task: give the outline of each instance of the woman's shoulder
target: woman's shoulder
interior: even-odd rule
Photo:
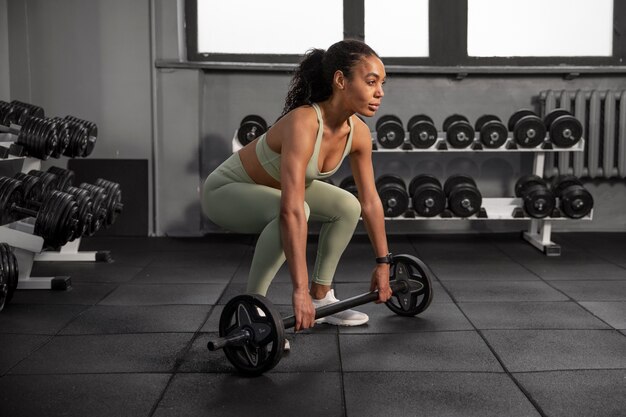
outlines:
[[[295,125],[301,127],[317,127],[317,115],[314,108],[310,105],[302,105],[290,111],[284,116],[280,120],[279,122],[282,122],[286,125]]]
[[[356,114],[351,117],[354,131],[353,136],[353,141],[357,143],[365,143],[369,147],[371,143],[371,133],[370,129],[366,123],[359,117]]]

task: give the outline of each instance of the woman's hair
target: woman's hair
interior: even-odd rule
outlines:
[[[375,51],[362,41],[356,40],[344,40],[331,45],[327,51],[320,49],[312,49],[307,52],[296,70],[289,87],[283,111],[279,119],[292,110],[302,105],[323,101],[330,97],[332,93],[333,74],[338,70],[342,71],[345,77],[350,79],[353,66],[362,58],[368,56],[378,56]]]

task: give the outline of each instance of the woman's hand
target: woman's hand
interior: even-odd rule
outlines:
[[[292,297],[293,308],[296,322],[295,327],[295,331],[303,330],[314,326],[315,322],[315,309],[313,305],[312,299],[307,289],[303,291],[294,290]]]
[[[392,291],[390,287],[389,282],[390,266],[387,264],[378,264],[373,271],[371,280],[370,291],[378,289],[379,297],[376,303],[383,303],[387,301],[392,295]]]

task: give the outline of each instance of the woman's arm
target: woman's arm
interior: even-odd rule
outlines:
[[[363,220],[376,257],[386,256],[389,252],[387,242],[383,207],[376,188],[372,160],[372,152],[371,137],[369,129],[365,123],[355,117],[355,129],[350,160],[351,169],[357,186],[359,199],[361,204]],[[392,296],[389,286],[389,264],[377,264],[372,277],[372,290],[379,288],[379,302],[383,302]]]

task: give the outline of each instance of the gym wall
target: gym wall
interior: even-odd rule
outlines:
[[[290,78],[287,72],[216,70],[182,62],[184,40],[181,28],[181,1],[151,0],[129,2],[122,0],[95,0],[88,2],[64,0],[0,0],[0,61],[3,56],[2,15],[7,16],[8,28],[4,43],[8,45],[8,77],[5,63],[0,62],[0,98],[25,100],[42,106],[51,114],[73,114],[97,122],[100,134],[92,159],[143,159],[148,161],[148,233],[156,235],[193,236],[220,231],[201,215],[199,201],[199,188],[205,176],[232,152],[231,141],[241,118],[250,113],[260,114],[271,124],[279,114]],[[393,74],[386,86],[386,96],[378,115],[396,114],[406,122],[411,115],[422,112],[431,115],[439,127],[447,115],[459,112],[473,120],[485,113],[494,113],[504,119],[519,108],[536,106],[536,94],[545,89],[626,89],[626,77],[622,74],[585,74],[567,81],[560,74],[531,75],[517,74],[471,75],[459,81],[454,74]],[[461,172],[475,176],[485,197],[510,196],[516,178],[532,170],[532,156],[520,153],[492,154],[412,155],[375,155],[376,174],[395,171],[407,179],[420,172],[434,173],[443,179],[452,173]],[[596,199],[594,221],[567,221],[554,226],[556,230],[626,231],[626,185],[623,180],[597,180],[584,183]],[[390,232],[517,231],[527,226],[525,222],[391,222],[387,223]],[[335,177],[339,180],[349,173],[345,165]],[[375,119],[366,121],[373,130]],[[133,192],[123,188],[123,194]]]

